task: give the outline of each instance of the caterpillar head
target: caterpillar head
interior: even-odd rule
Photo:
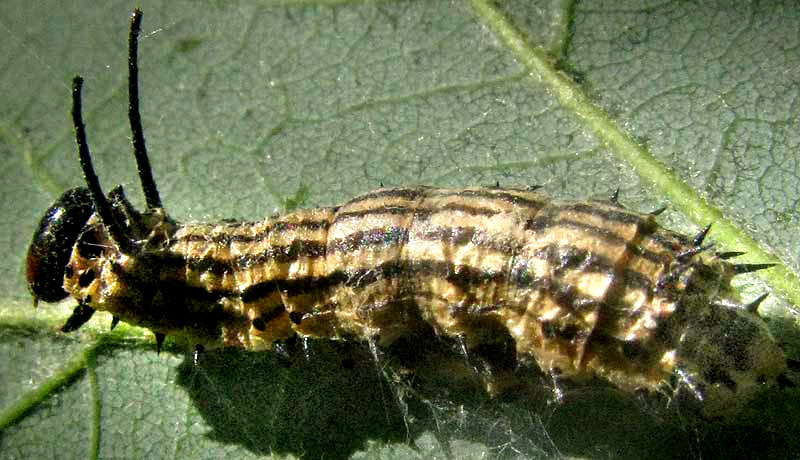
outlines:
[[[687,391],[701,402],[704,415],[708,417],[728,416],[738,412],[764,388],[775,385],[786,369],[786,359],[782,350],[772,337],[763,321],[750,309],[739,305],[711,304],[704,308],[693,309],[688,316],[685,328],[680,335],[675,357],[675,374],[679,391]],[[762,298],[753,303],[761,302]]]
[[[115,314],[109,306],[115,302],[106,302],[126,289],[123,276],[119,276],[130,255],[138,254],[167,240],[174,227],[162,208],[151,209],[143,213],[137,212],[123,194],[122,187],[116,186],[100,205],[96,204],[88,188],[73,188],[64,193],[45,213],[29,247],[27,259],[27,275],[28,287],[35,301],[56,302],[72,295],[79,303],[73,314],[61,330],[67,332],[77,329],[90,318],[95,309],[108,310]],[[96,210],[100,206],[107,206],[114,223],[133,248],[133,253],[122,250]]]
[[[72,95],[72,113],[79,159],[82,167],[86,186],[68,190],[47,210],[35,233],[28,251],[26,272],[29,289],[34,297],[34,305],[39,300],[54,302],[62,300],[72,294],[78,301],[78,306],[61,330],[70,331],[78,328],[90,318],[97,303],[85,290],[106,271],[92,268],[92,264],[113,268],[115,259],[141,254],[146,248],[142,244],[158,245],[170,235],[174,225],[164,212],[148,160],[139,111],[137,54],[142,12],[135,9],[131,19],[129,39],[129,114],[135,158],[147,205],[143,213],[137,212],[124,197],[121,187],[116,187],[106,198],[93,167],[82,116],[81,90],[83,80],[79,77],[73,78]]]
[[[89,189],[82,187],[78,187],[66,191],[49,207],[42,218],[29,246],[26,263],[26,276],[29,290],[36,301],[55,302],[62,300],[68,296],[68,292],[64,289],[64,274],[74,246],[94,210]]]

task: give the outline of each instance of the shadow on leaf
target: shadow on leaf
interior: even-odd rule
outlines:
[[[178,368],[178,384],[184,387],[213,431],[208,435],[213,439],[242,446],[257,454],[291,454],[304,458],[344,459],[366,448],[371,441],[379,445],[393,443],[407,444],[422,457],[460,458],[459,441],[472,441],[470,455],[494,458],[563,458],[567,456],[626,459],[645,458],[780,458],[800,447],[793,433],[800,431],[797,413],[800,394],[794,390],[774,391],[758,399],[736,421],[716,422],[682,418],[664,407],[661,401],[642,401],[603,385],[564,386],[565,397],[561,403],[552,403],[552,391],[536,371],[522,369],[531,385],[513,393],[513,398],[490,399],[478,385],[467,385],[462,377],[446,378],[453,368],[453,353],[442,348],[429,354],[431,360],[412,374],[396,371],[397,360],[389,353],[376,361],[365,344],[348,342],[314,341],[296,357],[286,360],[273,353],[220,350],[204,354],[196,366],[189,357]],[[438,446],[418,442],[425,432],[433,436]]]
[[[346,458],[351,453],[364,447],[366,440],[400,441],[406,439],[404,418],[384,380],[380,379],[373,360],[353,359],[349,350],[337,350],[342,344],[330,343],[323,347],[316,347],[306,360],[298,360],[289,367],[277,359],[275,354],[226,350],[205,353],[196,367],[190,358],[179,367],[178,384],[185,388],[205,419],[214,430],[210,437],[222,442],[239,444],[258,454],[289,453],[306,458]]]

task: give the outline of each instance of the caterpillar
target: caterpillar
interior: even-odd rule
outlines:
[[[75,331],[98,310],[112,314],[112,329],[120,320],[153,330],[159,351],[166,335],[180,335],[206,349],[228,346],[263,351],[295,337],[370,340],[383,348],[427,331],[454,340],[501,371],[528,362],[560,378],[578,380],[599,378],[627,392],[688,389],[709,418],[736,413],[763,388],[775,385],[786,369],[785,355],[755,311],[765,295],[744,306],[729,283],[734,275],[770,267],[766,264],[736,264],[727,261],[741,253],[715,253],[704,242],[709,226],[692,238],[659,227],[655,213],[644,214],[624,209],[614,196],[611,200],[556,201],[530,188],[478,187],[452,189],[418,186],[377,189],[339,206],[304,209],[254,222],[179,223],[168,216],[162,204],[148,159],[139,111],[137,52],[142,13],[134,11],[129,34],[129,115],[135,156],[147,209],[136,211],[119,185],[105,196],[92,164],[81,108],[82,78],[73,78],[72,112],[79,157],[86,185],[68,190],[47,210],[32,238],[27,257],[27,282],[34,301],[56,302],[71,296],[79,302],[61,330]],[[493,394],[503,391],[498,380],[487,379],[486,390]]]

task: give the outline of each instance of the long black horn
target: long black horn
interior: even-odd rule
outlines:
[[[99,215],[114,242],[122,253],[131,255],[135,252],[136,246],[125,227],[117,221],[103,192],[93,166],[82,116],[82,109],[81,92],[83,80],[79,75],[73,79],[72,90],[72,114],[80,162],[86,183],[95,206],[95,210]]]
[[[161,208],[162,205],[147,154],[140,114],[139,104],[138,75],[138,39],[141,28],[142,11],[136,8],[132,15],[129,34],[128,65],[129,74],[128,78],[129,106],[128,114],[132,133],[132,142],[139,176],[148,209]]]

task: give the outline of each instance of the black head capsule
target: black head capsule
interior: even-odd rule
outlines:
[[[26,274],[28,287],[36,302],[40,299],[46,302],[60,301],[70,295],[63,289],[64,274],[74,245],[92,214],[94,209],[90,192],[86,187],[77,187],[67,191],[48,208],[41,220],[28,249],[26,265]]]

